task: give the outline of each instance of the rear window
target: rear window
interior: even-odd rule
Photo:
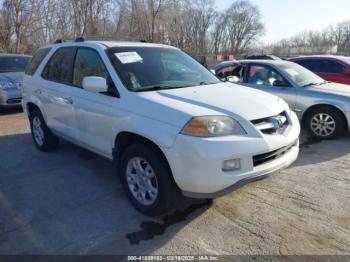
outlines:
[[[39,49],[35,54],[31,61],[27,67],[25,73],[28,75],[34,75],[34,74],[41,63],[42,61],[51,49],[52,48],[42,48],[44,49]]]

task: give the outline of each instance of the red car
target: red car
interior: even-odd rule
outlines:
[[[350,85],[350,58],[345,56],[321,55],[316,56],[311,56],[295,57],[288,60],[297,63],[302,66],[306,68],[328,81],[346,84]]]

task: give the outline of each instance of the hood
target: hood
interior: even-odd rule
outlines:
[[[273,95],[254,89],[230,83],[220,83],[213,85],[207,85],[158,91],[142,92],[138,93],[144,100],[142,104],[146,105],[143,109],[148,108],[147,112],[150,113],[152,118],[158,119],[171,124],[183,125],[187,121],[194,116],[217,115],[228,115],[239,121],[259,119],[279,114],[287,108],[287,104],[281,99]]]
[[[329,83],[321,85],[317,85],[309,87],[307,88],[310,90],[314,91],[323,92],[335,95],[347,96],[350,97],[350,85],[341,84],[330,82]]]
[[[7,73],[0,73],[0,80],[3,81],[15,83],[21,83],[23,80],[24,76],[24,72],[9,72]]]

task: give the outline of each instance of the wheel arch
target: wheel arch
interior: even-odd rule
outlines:
[[[165,156],[165,155],[161,149],[155,142],[150,139],[146,137],[132,132],[126,131],[122,131],[116,135],[114,142],[113,153],[113,159],[119,161],[120,157],[127,147],[134,143],[143,143],[153,147],[154,148],[162,155],[168,164],[169,166],[169,164]]]
[[[132,132],[127,131],[123,131],[119,133],[118,133],[116,137],[115,138],[113,152],[113,159],[118,167],[121,156],[127,147],[134,143],[142,143],[152,147],[157,150],[162,158],[165,162],[171,173],[171,178],[177,187],[179,187],[178,186],[174,178],[174,176],[169,162],[166,156],[160,147],[154,142],[150,139],[146,137]]]
[[[34,109],[39,109],[40,111],[40,109],[36,104],[32,102],[28,102],[26,105],[26,108],[28,116],[29,116]]]
[[[346,114],[341,108],[336,105],[334,105],[326,103],[319,103],[311,106],[305,110],[302,116],[302,120],[301,122],[305,127],[305,122],[308,114],[313,110],[318,108],[325,107],[331,108],[337,110],[343,118],[345,125],[345,129],[348,130],[349,128],[349,124],[347,120]]]

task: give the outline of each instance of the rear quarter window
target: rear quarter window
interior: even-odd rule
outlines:
[[[51,49],[52,48],[42,48],[44,49],[39,49],[35,54],[31,61],[26,68],[25,74],[28,75],[34,75],[34,74],[41,63]]]

